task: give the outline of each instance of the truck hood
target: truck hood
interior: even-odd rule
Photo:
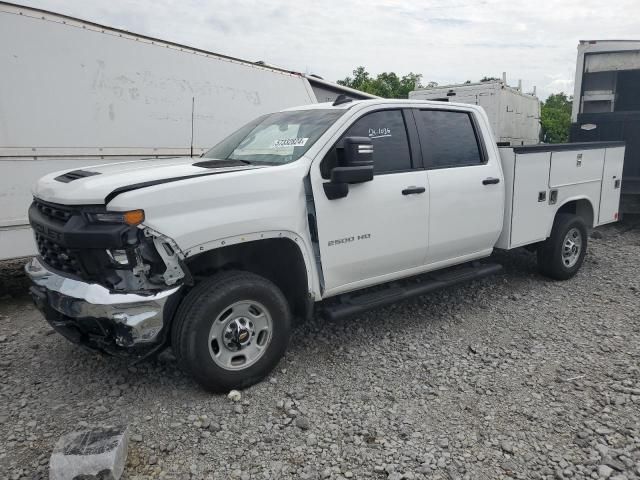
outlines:
[[[194,165],[207,159],[183,157],[177,158],[139,160],[127,162],[106,164],[84,167],[80,169],[55,172],[42,177],[33,188],[34,197],[54,203],[69,205],[104,205],[120,193],[146,187],[200,176],[213,175],[266,167],[251,165],[236,165],[235,162],[219,161],[219,166],[214,162],[210,162],[206,167]]]

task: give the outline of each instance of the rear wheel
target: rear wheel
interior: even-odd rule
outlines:
[[[571,214],[558,214],[555,219],[551,235],[538,249],[538,265],[541,273],[553,279],[565,280],[574,276],[580,268],[583,263],[587,247],[587,230],[583,220],[578,216]]]
[[[196,286],[187,296],[179,307],[173,326],[172,341],[174,352],[181,366],[188,372],[207,390],[217,392],[245,388],[263,379],[275,366],[286,350],[290,334],[291,315],[287,301],[281,291],[269,280],[249,272],[222,272]]]

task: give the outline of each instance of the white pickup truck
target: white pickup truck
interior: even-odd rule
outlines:
[[[498,149],[484,111],[478,106],[436,102],[391,100],[352,101],[339,97],[334,103],[304,106],[262,116],[235,132],[198,159],[181,158],[103,165],[51,174],[38,181],[29,215],[40,253],[25,268],[33,283],[32,296],[51,326],[73,342],[110,353],[144,357],[170,345],[182,366],[211,392],[246,387],[264,378],[279,361],[289,342],[292,320],[320,312],[330,318],[347,316],[466,280],[476,279],[498,271],[501,266],[481,261],[497,248],[508,249],[525,246],[536,250],[541,273],[556,279],[569,279],[579,270],[585,256],[589,229],[617,220],[624,144],[605,143]]]

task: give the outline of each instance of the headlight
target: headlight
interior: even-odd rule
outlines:
[[[121,212],[90,213],[89,218],[94,222],[107,223],[126,224],[132,226],[138,225],[144,221],[145,217],[144,211],[140,209],[131,211]]]

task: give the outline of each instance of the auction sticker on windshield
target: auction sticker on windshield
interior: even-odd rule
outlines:
[[[272,147],[273,148],[296,147],[304,146],[309,138],[296,138],[282,139],[274,140]]]

